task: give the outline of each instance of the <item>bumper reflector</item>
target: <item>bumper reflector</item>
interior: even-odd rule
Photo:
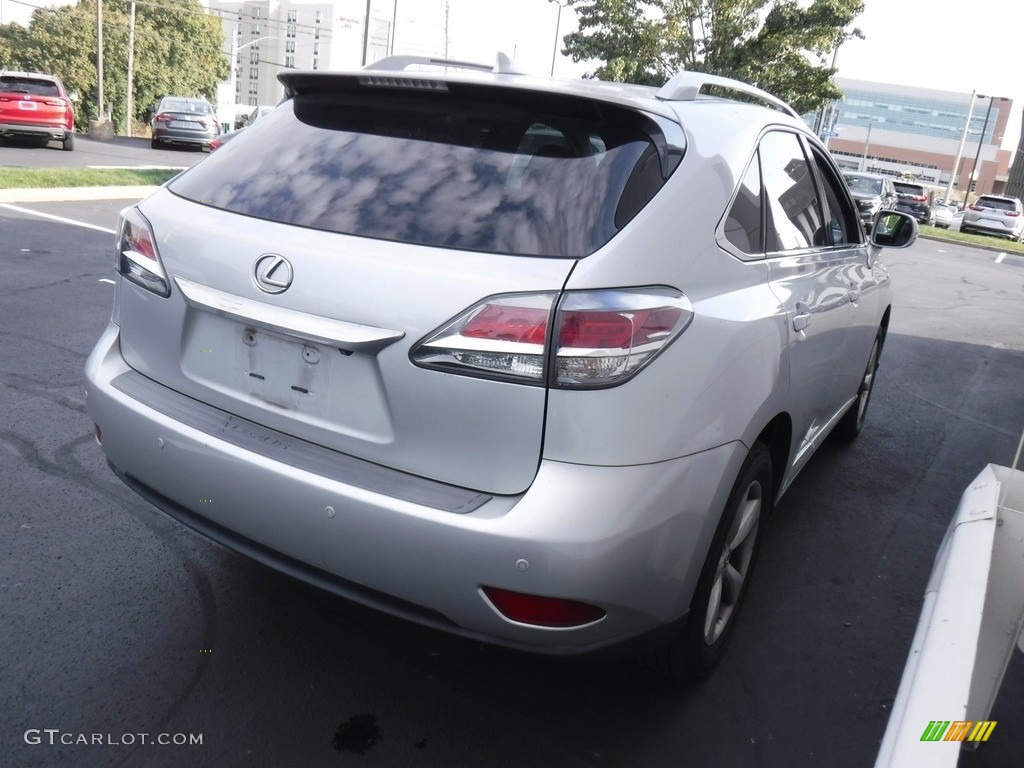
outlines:
[[[574,627],[592,623],[606,616],[605,611],[595,606],[580,602],[564,599],[532,595],[485,586],[483,592],[494,607],[506,618],[521,623],[547,627]]]

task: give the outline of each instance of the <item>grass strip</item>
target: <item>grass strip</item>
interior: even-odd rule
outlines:
[[[7,167],[0,167],[0,189],[21,188],[53,188],[111,186],[149,186],[160,185],[181,171],[177,169],[119,169],[68,168],[38,169]]]
[[[966,234],[934,226],[920,225],[920,231],[922,235],[930,239],[941,240],[969,245],[978,245],[1001,250],[1010,253],[1024,253],[1024,244],[1019,243],[991,236],[972,234]]]

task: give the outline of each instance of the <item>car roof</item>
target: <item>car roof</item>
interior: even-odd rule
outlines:
[[[5,77],[29,79],[35,79],[44,80],[52,82],[59,82],[59,78],[53,75],[33,72],[15,71],[0,70],[0,77]]]

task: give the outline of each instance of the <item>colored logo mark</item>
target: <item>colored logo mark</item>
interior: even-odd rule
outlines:
[[[930,721],[920,740],[929,741],[983,742],[988,740],[998,721]]]

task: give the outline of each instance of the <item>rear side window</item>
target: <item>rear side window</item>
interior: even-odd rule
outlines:
[[[769,221],[767,230],[766,249],[768,253],[811,248],[826,244],[827,233],[811,170],[797,135],[785,132],[771,132],[763,137],[759,148]]]
[[[173,194],[240,214],[311,228],[380,239],[485,252],[574,258],[589,255],[609,241],[663,187],[670,165],[658,148],[666,145],[654,122],[639,112],[589,100],[477,86],[441,84],[439,89],[375,88],[340,79],[331,81],[331,89],[297,94],[232,142],[169,184]]]

